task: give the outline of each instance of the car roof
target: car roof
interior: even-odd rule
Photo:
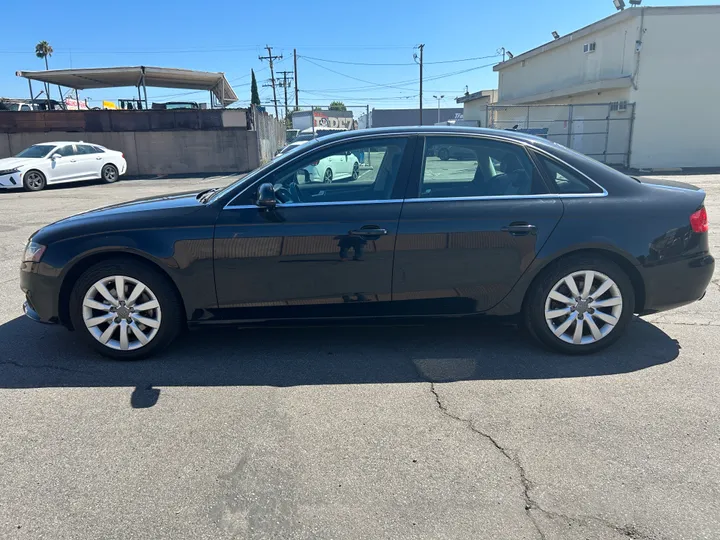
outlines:
[[[364,136],[373,135],[381,136],[386,135],[426,135],[430,134],[439,135],[455,136],[460,135],[483,135],[504,138],[528,143],[549,142],[545,139],[516,131],[482,128],[463,126],[397,126],[395,127],[390,127],[350,130],[343,131],[339,133],[327,135],[321,139],[325,143],[335,140],[341,140]]]

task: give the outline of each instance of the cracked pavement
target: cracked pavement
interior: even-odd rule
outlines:
[[[712,284],[703,302],[634,321],[627,336],[607,352],[584,358],[561,357],[541,351],[510,326],[459,322],[393,327],[292,328],[268,330],[210,330],[192,333],[163,357],[140,363],[111,363],[92,354],[73,334],[57,327],[38,325],[23,318],[17,276],[20,253],[28,236],[44,223],[100,205],[154,194],[225,185],[227,178],[128,181],[57,189],[37,194],[0,193],[0,420],[0,538],[369,539],[712,539],[720,537],[720,402],[717,398],[720,361],[720,276]],[[720,175],[672,176],[706,189],[713,251],[720,254],[713,216],[720,216]]]

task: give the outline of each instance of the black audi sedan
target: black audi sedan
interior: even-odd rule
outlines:
[[[82,213],[44,227],[30,237],[21,265],[21,285],[26,295],[25,314],[38,321],[59,323],[82,334],[99,352],[116,359],[137,359],[167,347],[185,327],[220,323],[269,324],[278,321],[373,318],[517,316],[541,343],[560,352],[574,354],[593,353],[617,341],[633,316],[670,309],[701,299],[714,271],[714,260],[709,251],[705,192],[683,183],[638,180],[549,141],[509,131],[428,127],[353,131],[318,139],[280,157],[223,189],[151,198]],[[331,182],[314,181],[309,171],[322,166],[342,167],[351,161],[359,172]],[[438,148],[476,158],[445,161],[438,157]]]

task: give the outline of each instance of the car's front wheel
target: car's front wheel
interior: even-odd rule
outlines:
[[[333,173],[332,169],[328,168],[325,172],[323,178],[323,182],[326,183],[331,183],[333,180]]]
[[[635,299],[633,286],[627,274],[614,262],[598,256],[575,256],[559,261],[545,272],[529,293],[524,309],[524,318],[529,331],[543,344],[559,352],[567,354],[588,354],[604,349],[619,339],[632,318]]]
[[[23,185],[26,191],[40,191],[46,187],[46,179],[44,175],[40,171],[34,170],[29,170],[24,176],[23,181]]]
[[[94,348],[107,357],[123,360],[139,359],[150,355],[167,346],[176,338],[183,324],[183,309],[172,285],[166,277],[159,272],[141,263],[124,259],[116,259],[96,264],[87,269],[76,282],[70,298],[70,315],[74,328],[84,336]]]

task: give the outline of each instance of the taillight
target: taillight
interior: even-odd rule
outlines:
[[[709,226],[707,212],[704,206],[699,209],[690,216],[690,223],[692,230],[696,233],[704,233],[709,230]]]

